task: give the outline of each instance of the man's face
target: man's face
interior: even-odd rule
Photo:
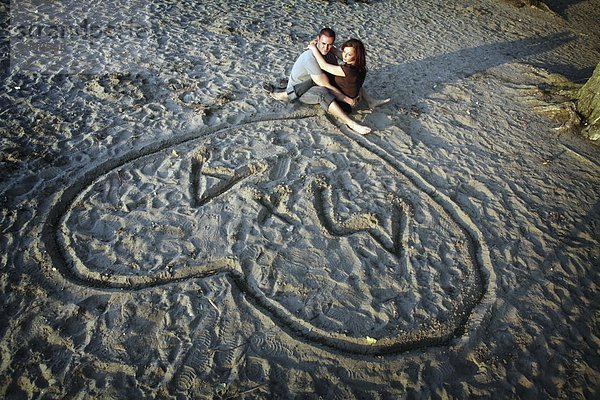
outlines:
[[[333,46],[334,40],[334,38],[323,35],[319,35],[317,38],[317,44],[316,46],[320,53],[324,56],[329,53]]]

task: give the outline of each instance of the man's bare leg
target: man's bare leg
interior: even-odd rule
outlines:
[[[364,88],[361,88],[360,92],[360,96],[366,101],[369,108],[373,108],[386,104],[391,100],[390,98],[384,99],[376,99],[372,97],[368,94]]]
[[[351,129],[355,131],[360,134],[365,135],[371,132],[371,128],[360,124],[355,121],[351,118],[344,112],[336,101],[332,101],[327,111],[332,115],[340,120],[344,123]]]

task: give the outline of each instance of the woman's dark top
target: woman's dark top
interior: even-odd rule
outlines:
[[[337,76],[334,77],[334,85],[339,89],[347,96],[351,98],[357,97],[363,84],[366,77],[366,70],[360,71],[355,67],[351,65],[346,64],[342,64],[341,67],[345,73],[345,77]]]

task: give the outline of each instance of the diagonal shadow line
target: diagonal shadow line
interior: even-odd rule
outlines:
[[[568,9],[577,4],[583,2],[583,0],[544,0],[544,3],[553,11],[560,15],[564,18],[566,18],[566,13]]]
[[[509,62],[524,61],[529,57],[554,50],[575,40],[577,35],[567,32],[563,32],[546,36],[494,43],[468,48],[415,60],[400,61],[396,64],[370,70],[370,75],[375,77],[378,81],[383,80],[381,76],[387,77],[386,81],[401,82],[403,95],[415,98],[414,94],[419,93],[421,98],[425,98],[436,91],[433,84],[438,83],[450,83],[471,75]],[[415,77],[419,79],[406,80],[406,77]]]
[[[542,37],[529,38],[490,44],[464,49],[416,60],[412,60],[376,69],[371,72],[377,81],[406,82],[396,93],[385,93],[394,97],[393,103],[416,104],[436,93],[446,84],[454,83],[479,72],[511,62],[553,50],[576,39],[576,35],[568,32],[564,32]],[[415,142],[422,142],[427,146],[450,151],[455,147],[441,138],[430,133],[428,129],[424,127],[418,117],[406,117],[399,127],[407,132]],[[381,148],[388,149],[387,138],[376,135],[369,135],[368,140]],[[420,135],[411,135],[416,131]],[[396,152],[391,148],[392,153]]]

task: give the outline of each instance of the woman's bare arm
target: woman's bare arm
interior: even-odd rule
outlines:
[[[322,70],[334,75],[344,77],[346,76],[342,68],[338,65],[329,64],[323,57],[319,51],[316,46],[313,40],[308,47],[312,52],[319,65]]]

